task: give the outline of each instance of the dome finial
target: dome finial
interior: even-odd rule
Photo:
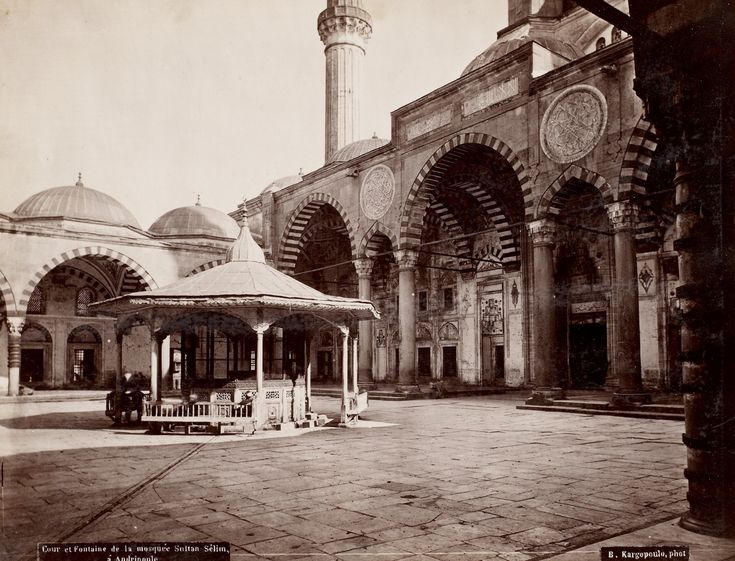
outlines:
[[[78,172],[78,181],[76,182],[76,186],[81,187],[85,186],[84,185],[82,182],[82,173],[80,172]]]
[[[265,259],[263,251],[254,240],[249,229],[248,222],[247,213],[244,209],[239,219],[240,228],[240,232],[238,237],[227,251],[226,258],[226,262],[241,261],[251,261],[265,263]]]
[[[303,169],[301,166],[299,169],[298,175],[303,178],[304,172],[303,174]]]
[[[196,195],[197,198],[196,199],[195,206],[201,206],[201,201],[200,203],[201,196],[198,192]]]

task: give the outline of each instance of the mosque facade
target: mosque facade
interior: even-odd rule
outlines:
[[[89,372],[106,381],[120,368],[147,373],[149,333],[129,336],[120,351],[112,320],[88,316],[86,303],[166,284],[220,263],[243,215],[271,265],[324,293],[373,300],[382,317],[352,326],[360,342],[359,371],[361,385],[394,383],[401,391],[413,391],[433,381],[463,385],[534,388],[534,398],[542,401],[569,388],[615,388],[621,400],[644,400],[648,390],[677,388],[680,383],[678,305],[671,162],[633,89],[634,61],[631,37],[567,0],[509,0],[509,26],[451,82],[392,112],[391,139],[359,138],[362,62],[368,51],[373,22],[362,0],[329,0],[316,25],[325,48],[326,80],[325,164],[317,170],[277,180],[228,215],[196,205],[169,212],[144,231],[118,202],[81,184],[43,191],[0,218],[0,238],[9,251],[0,256],[0,268],[5,320],[0,335],[0,374],[12,394],[20,383],[41,381],[53,387],[71,383]],[[329,382],[340,379],[340,335],[325,327],[309,345],[314,379]],[[174,385],[178,341],[170,340],[165,369]],[[79,212],[78,198],[98,201],[95,213]],[[624,0],[612,2],[625,11]]]
[[[620,400],[644,400],[648,389],[679,387],[676,253],[673,248],[672,164],[633,89],[634,69],[632,38],[571,2],[509,0],[509,26],[451,82],[392,112],[391,139],[353,140],[359,92],[360,65],[373,24],[361,1],[329,0],[317,23],[325,47],[327,74],[325,164],[319,170],[275,182],[233,214],[246,213],[268,257],[278,268],[325,292],[373,300],[382,319],[359,324],[361,383],[390,382],[405,390],[432,382],[534,388],[538,400],[559,394],[565,388],[614,387]],[[336,338],[326,331],[316,345],[317,378],[334,378],[339,351]]]

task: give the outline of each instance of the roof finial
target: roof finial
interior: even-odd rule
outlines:
[[[196,195],[197,199],[196,198],[195,206],[201,206],[201,201],[200,203],[201,196],[198,192]]]
[[[298,175],[303,178],[304,172],[303,174],[303,169],[301,166],[299,169]]]
[[[84,186],[82,182],[82,173],[80,172],[78,172],[78,181],[76,182],[76,186],[82,187]]]
[[[374,139],[378,139],[376,132],[375,130],[373,133],[373,134],[372,138]]]

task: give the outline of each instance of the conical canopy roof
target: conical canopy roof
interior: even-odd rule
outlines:
[[[358,319],[378,319],[379,315],[370,301],[327,295],[266,264],[263,251],[253,239],[247,223],[247,219],[243,219],[239,235],[227,253],[226,263],[154,290],[136,292],[116,298],[93,304],[93,309],[106,313],[116,314],[141,308],[160,307],[268,307],[320,311],[328,310],[349,312]]]

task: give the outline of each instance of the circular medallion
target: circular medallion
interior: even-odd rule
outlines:
[[[373,167],[368,171],[364,178],[361,186],[360,199],[360,203],[363,214],[369,219],[376,220],[383,217],[392,204],[395,192],[394,177],[391,169],[384,165],[380,164]]]
[[[567,89],[557,96],[546,111],[542,120],[540,138],[542,148],[547,157],[558,163],[569,163],[579,159],[591,152],[604,134],[607,121],[607,105],[603,94],[593,86],[579,85]]]

